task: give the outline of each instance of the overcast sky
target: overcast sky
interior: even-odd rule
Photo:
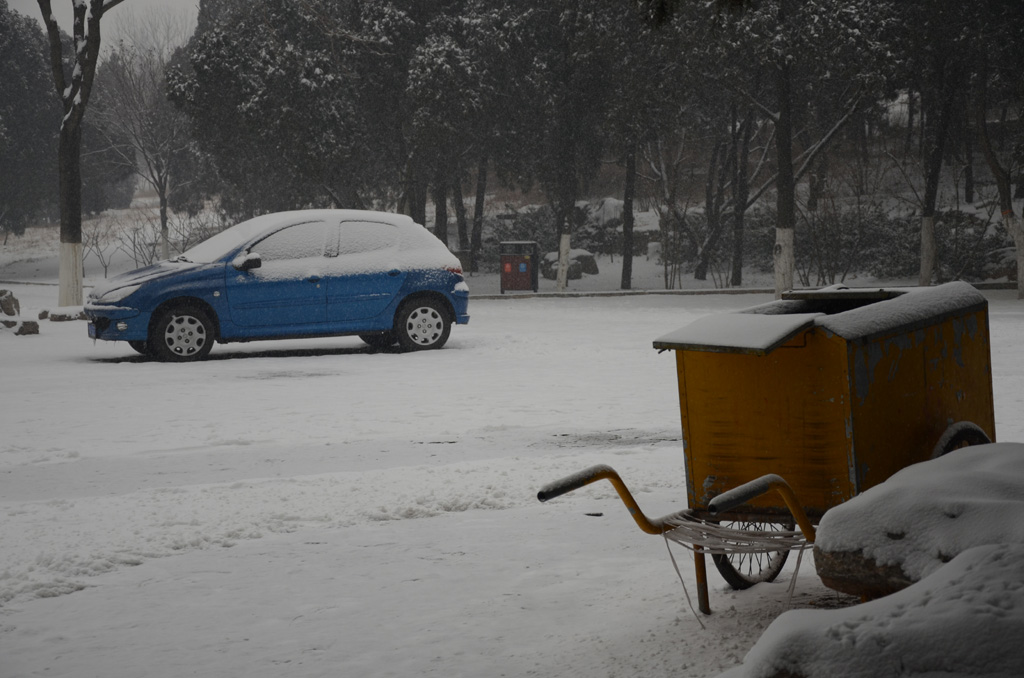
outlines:
[[[163,12],[188,21],[190,31],[196,20],[198,0],[124,0],[121,4],[111,10],[105,16],[101,26],[101,31],[103,43],[109,45],[111,41],[117,40],[120,36],[119,24],[123,23],[130,14],[138,18],[144,18],[146,14],[153,12]],[[51,0],[51,5],[60,28],[70,35],[72,31],[72,0]],[[11,9],[34,18],[42,24],[41,12],[36,0],[7,0]]]

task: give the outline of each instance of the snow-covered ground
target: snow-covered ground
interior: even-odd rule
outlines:
[[[359,676],[712,676],[739,663],[771,621],[786,609],[795,557],[777,582],[733,593],[711,568],[711,617],[691,613],[662,538],[641,534],[607,482],[541,505],[534,496],[541,484],[601,462],[617,468],[649,516],[682,509],[685,489],[673,357],[653,350],[651,340],[700,316],[769,301],[769,294],[728,295],[499,299],[471,300],[471,324],[455,329],[444,351],[413,354],[370,353],[354,338],[217,346],[207,362],[179,365],[146,362],[125,346],[89,342],[83,322],[42,322],[39,337],[16,337],[0,331],[0,546],[0,677]],[[1012,292],[989,292],[997,434],[1001,441],[1023,441],[1022,395],[1024,308]],[[56,304],[56,291],[55,280],[55,260],[44,253],[30,263],[23,252],[0,260],[0,286],[14,291],[27,318]],[[799,608],[834,607],[850,603],[822,586],[805,556],[792,605]],[[687,588],[694,595],[693,567],[685,551],[676,551]],[[608,281],[584,280],[578,287],[617,288],[616,267],[608,265]],[[474,293],[497,291],[496,279],[480,276],[468,280]]]

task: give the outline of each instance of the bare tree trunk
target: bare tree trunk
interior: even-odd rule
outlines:
[[[748,160],[750,143],[753,125],[752,115],[748,113],[739,131],[741,137],[733,170],[733,247],[730,286],[737,287],[742,286],[743,251],[746,207],[749,196],[749,171]]]
[[[564,292],[567,287],[571,237],[570,232],[570,215],[572,207],[572,203],[567,207],[564,201],[560,201],[556,206],[555,218],[556,222],[556,229],[559,234],[559,254],[556,280],[558,292]]]
[[[456,215],[458,242],[458,249],[462,252],[468,251],[470,247],[469,242],[469,234],[467,218],[460,176],[458,174],[451,179],[452,195],[452,200]]]
[[[620,288],[625,290],[631,289],[632,265],[634,242],[634,198],[637,174],[636,161],[636,144],[632,143],[627,151],[626,156],[626,171],[622,217],[623,227],[623,243],[621,281]]]
[[[936,260],[936,249],[934,237],[934,220],[937,204],[938,191],[941,178],[946,141],[947,141],[954,96],[954,92],[944,93],[942,105],[938,113],[939,118],[931,134],[931,147],[928,151],[925,170],[925,187],[923,197],[921,224],[921,263],[919,277],[919,286],[931,286]]]
[[[919,286],[931,286],[936,260],[936,246],[934,232],[934,210],[930,214],[921,216],[920,221],[921,244],[920,257]]]
[[[986,117],[987,109],[987,92],[983,87],[977,99],[975,114],[981,148],[987,163],[996,181],[1002,218],[1004,226],[1014,241],[1016,253],[1017,287],[1017,299],[1024,299],[1024,225],[1019,215],[1016,215],[1013,207],[1012,180],[1010,172],[1000,161],[989,135]]]
[[[907,123],[904,144],[904,156],[909,155],[913,146],[914,119],[916,110],[915,103],[915,94],[913,90],[909,90],[907,94]]]
[[[482,246],[482,235],[487,183],[488,161],[486,155],[481,155],[477,170],[477,181],[474,208],[474,214],[471,238],[471,272],[477,272],[478,268],[477,259]]]
[[[90,97],[100,45],[100,22],[105,11],[122,0],[93,0],[76,3],[73,8],[73,42],[75,49],[69,80],[65,77],[65,67],[60,29],[52,12],[50,0],[37,0],[46,30],[49,46],[49,61],[56,92],[62,103],[63,115],[58,146],[58,169],[61,227],[60,231],[59,280],[58,304],[63,307],[82,305],[83,250],[82,239],[80,154],[81,146],[81,123]]]
[[[441,173],[438,173],[433,186],[432,194],[435,210],[434,234],[448,248],[448,222],[447,199],[447,182]]]
[[[778,119],[776,123],[776,142],[778,173],[776,181],[777,197],[777,217],[776,240],[773,252],[774,268],[775,296],[779,299],[784,291],[793,289],[795,273],[794,237],[796,216],[795,205],[795,180],[792,155],[791,83],[790,66],[784,63],[779,66],[777,78],[777,87],[779,110]]]
[[[81,167],[80,160],[81,126],[66,124],[61,129],[59,145],[60,225],[59,276],[58,306],[80,306],[83,301],[83,257],[81,203]]]
[[[166,260],[170,259],[169,235],[168,222],[168,202],[165,188],[159,191],[159,207],[161,227],[161,259]]]
[[[422,225],[426,226],[427,202],[427,192],[421,181],[414,177],[410,177],[408,184],[408,212],[413,221]]]

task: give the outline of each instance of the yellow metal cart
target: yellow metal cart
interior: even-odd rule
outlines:
[[[674,351],[682,427],[688,510],[653,520],[646,519],[613,469],[598,466],[545,486],[538,496],[543,501],[603,478],[611,480],[644,531],[659,534],[683,530],[694,544],[701,610],[709,612],[703,557],[709,551],[724,579],[737,589],[774,578],[782,569],[796,522],[801,525],[804,541],[813,542],[813,525],[826,510],[881,482],[900,469],[961,446],[995,440],[987,300],[967,283],[951,283],[937,287],[869,290],[840,287],[788,293],[780,300],[738,312],[709,316],[655,340],[654,348]],[[778,550],[766,548],[778,534]]]

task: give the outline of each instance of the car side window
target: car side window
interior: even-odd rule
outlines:
[[[264,262],[303,259],[323,256],[324,250],[327,225],[322,221],[297,224],[283,229],[273,233],[250,247],[248,251],[258,253]]]
[[[390,224],[356,221],[347,221],[340,224],[338,246],[338,256],[345,257],[390,249],[396,246],[398,242],[398,233],[396,228]]]

